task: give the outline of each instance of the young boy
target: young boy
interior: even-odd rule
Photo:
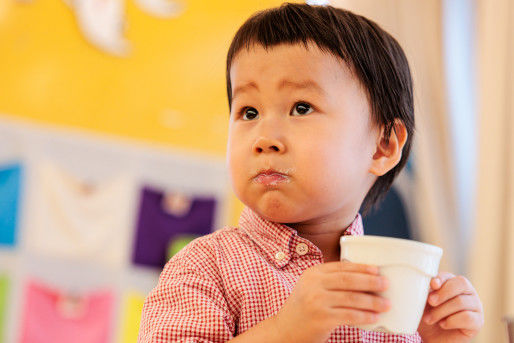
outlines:
[[[403,335],[361,330],[352,325],[376,322],[379,313],[389,310],[390,302],[376,293],[387,289],[388,281],[378,273],[377,267],[339,261],[339,238],[343,235],[363,235],[360,206],[365,212],[381,199],[408,158],[414,131],[412,82],[406,57],[395,39],[370,20],[347,11],[331,7],[286,3],[280,7],[258,13],[246,21],[235,35],[227,56],[227,88],[230,112],[227,160],[235,195],[246,205],[237,227],[227,227],[193,241],[166,264],[157,286],[146,298],[138,342],[346,342],[469,342],[483,324],[482,307],[477,293],[466,278],[442,272],[431,281],[431,293],[417,334]]]

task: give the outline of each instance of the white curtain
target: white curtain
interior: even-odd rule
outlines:
[[[484,306],[485,324],[476,341],[481,343],[506,342],[506,331],[501,321],[502,317],[506,315],[514,316],[514,2],[510,0],[477,0],[477,30],[479,130],[478,185],[477,192],[474,241],[470,250],[472,281],[481,297]]]
[[[417,129],[413,152],[416,176],[415,185],[415,209],[417,238],[444,247],[444,256],[439,269],[461,274],[467,270],[458,269],[469,262],[469,278],[477,290],[484,305],[485,325],[474,341],[481,343],[497,343],[506,342],[506,330],[501,320],[505,316],[514,317],[514,0],[476,0],[476,48],[477,62],[478,144],[477,185],[472,243],[468,252],[459,250],[459,220],[456,201],[455,169],[451,146],[444,71],[442,7],[444,0],[425,0],[421,1],[401,0],[334,0],[332,3],[368,17],[378,23],[396,37],[404,49],[411,65],[414,81]],[[462,263],[468,255],[470,260]]]
[[[421,1],[403,0],[337,0],[330,3],[372,19],[397,39],[407,55],[413,76],[414,86],[416,130],[412,154],[414,165],[414,211],[413,215],[415,225],[413,234],[415,238],[442,247],[444,252],[440,270],[458,273],[459,262],[464,256],[464,252],[457,248],[459,221],[455,199],[454,168],[451,145],[451,138],[446,101],[443,46],[442,0],[425,0]]]

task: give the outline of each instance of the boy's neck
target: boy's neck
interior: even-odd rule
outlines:
[[[321,250],[324,262],[338,261],[340,258],[340,238],[344,232],[353,222],[357,214],[352,214],[345,216],[337,216],[330,218],[316,219],[305,222],[284,224],[296,230],[299,236],[309,240]]]

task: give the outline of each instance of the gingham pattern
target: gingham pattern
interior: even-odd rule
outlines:
[[[300,275],[308,268],[324,262],[321,250],[308,240],[298,236],[297,231],[285,225],[268,221],[259,216],[247,206],[240,216],[239,227],[226,227],[206,236],[196,239],[177,254],[167,263],[161,274],[158,284],[146,299],[143,310],[138,343],[173,342],[225,342],[237,335],[248,330],[259,322],[277,313],[287,299]],[[420,335],[398,335],[363,330],[349,326],[340,326],[334,330],[328,342],[375,342],[379,343],[414,342],[421,342]],[[362,216],[359,213],[344,234],[349,235],[363,235]],[[296,247],[301,243],[307,244],[308,252],[303,255],[296,253]]]

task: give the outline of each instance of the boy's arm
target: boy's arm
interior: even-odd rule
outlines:
[[[219,286],[214,278],[186,265],[180,260],[171,260],[165,267],[159,279],[159,283],[149,295],[145,301],[142,314],[139,334],[138,343],[175,342],[225,342],[233,338],[233,333],[235,329],[235,324],[229,310],[228,305]]]
[[[232,343],[260,343],[264,342],[269,343],[282,343],[288,341],[286,337],[282,337],[282,332],[276,323],[275,316],[272,316],[260,322],[248,330],[234,338],[229,341]]]
[[[313,266],[304,271],[297,282],[292,292],[278,313],[262,322],[230,341],[238,343],[269,342],[324,343],[329,339],[334,329],[341,325],[351,325],[368,324],[376,322],[379,313],[386,311],[390,308],[389,302],[381,297],[372,293],[383,291],[387,288],[387,280],[378,274],[378,267],[356,264],[346,261],[344,262],[329,262]],[[418,342],[417,335],[407,342]],[[387,340],[394,339],[399,340],[392,337],[379,337]]]

